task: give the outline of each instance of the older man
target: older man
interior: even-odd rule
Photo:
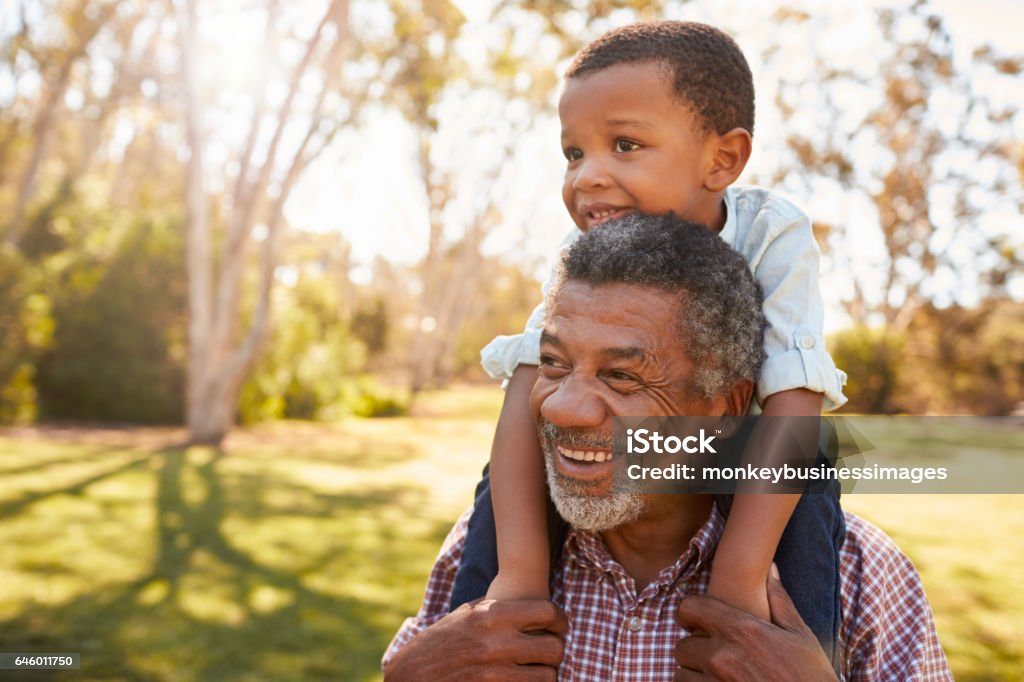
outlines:
[[[723,521],[710,496],[612,494],[611,418],[628,415],[745,415],[762,353],[760,295],[743,259],[705,228],[670,217],[631,216],[590,231],[566,254],[559,283],[552,289],[541,347],[541,365],[531,399],[545,454],[551,496],[559,512],[572,526],[552,575],[552,601],[476,602],[446,613],[466,531],[466,514],[450,533],[435,564],[421,610],[398,631],[382,662],[387,679],[556,679],[607,680],[733,679],[738,680],[835,680],[835,672],[774,575],[768,586],[773,623],[765,623],[703,595]],[[846,680],[952,680],[916,570],[881,531],[849,514],[841,560],[841,669]]]

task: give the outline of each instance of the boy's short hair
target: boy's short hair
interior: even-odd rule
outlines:
[[[718,28],[695,22],[660,21],[639,23],[611,30],[585,46],[576,56],[566,72],[566,79],[625,63],[657,62],[666,65],[672,71],[674,92],[684,103],[694,109],[704,130],[722,134],[737,127],[746,129],[752,136],[754,128],[754,91],[752,75],[748,63],[739,47],[732,38]]]

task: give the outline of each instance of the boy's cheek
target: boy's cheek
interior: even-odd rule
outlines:
[[[570,188],[571,181],[567,176],[566,183],[563,187],[563,202],[572,220],[581,231],[586,232],[588,229],[585,222],[575,209],[575,198]]]

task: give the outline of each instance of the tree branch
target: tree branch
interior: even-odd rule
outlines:
[[[84,56],[87,47],[114,13],[116,2],[102,5],[94,21],[90,22],[80,34],[78,41],[59,68],[54,84],[46,93],[31,131],[31,138],[34,142],[29,160],[19,183],[15,202],[8,227],[6,241],[16,247],[22,236],[26,208],[34,188],[35,181],[44,153],[56,114],[67,90],[75,63]],[[84,19],[87,2],[80,3],[79,14]]]
[[[291,108],[303,77],[314,55],[327,23],[332,22],[339,13],[339,6],[347,4],[347,0],[333,0],[328,8],[308,42],[306,51],[294,71],[288,93],[278,112],[276,127],[256,183],[247,192],[241,204],[233,207],[219,280],[215,307],[213,336],[215,345],[226,350],[231,340],[231,333],[237,324],[238,296],[247,240],[252,228],[252,219],[257,199],[262,196],[276,161],[277,148],[281,140],[291,114]]]
[[[312,112],[306,134],[295,153],[270,212],[268,223],[268,233],[261,250],[261,271],[257,306],[246,337],[234,354],[226,371],[227,379],[230,383],[239,382],[253,362],[267,335],[269,328],[273,275],[276,268],[284,206],[295,183],[311,162],[328,146],[343,125],[338,124],[322,138],[320,143],[312,153],[305,153],[311,142],[317,135],[321,120],[320,116],[327,96],[341,72],[341,65],[348,36],[348,4],[346,0],[332,19],[337,25],[337,35],[326,60],[323,83]],[[349,121],[355,114],[354,110],[349,112]]]

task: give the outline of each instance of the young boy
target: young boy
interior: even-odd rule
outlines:
[[[845,379],[824,349],[822,305],[818,285],[818,252],[807,217],[793,205],[763,189],[731,187],[750,157],[754,118],[754,94],[751,72],[739,47],[725,33],[703,24],[668,21],[633,25],[607,33],[583,49],[568,69],[559,108],[567,167],[563,188],[564,203],[580,232],[635,211],[654,215],[671,211],[685,219],[705,224],[745,257],[764,291],[766,360],[756,390],[764,415],[819,416],[824,404],[833,409],[845,402],[841,389]],[[493,487],[493,519],[487,475],[480,484],[465,550],[453,594],[452,607],[484,595],[499,599],[548,596],[548,526],[543,464],[527,399],[535,378],[543,311],[538,307],[521,336],[496,338],[482,353],[484,367],[493,375],[510,379],[491,454],[490,477]],[[708,593],[764,619],[770,619],[764,582],[774,558],[798,609],[835,663],[838,610],[838,552],[844,532],[836,485],[828,494],[782,495],[737,494],[727,506],[728,519],[713,562]],[[552,552],[561,547],[556,531],[552,540]]]

